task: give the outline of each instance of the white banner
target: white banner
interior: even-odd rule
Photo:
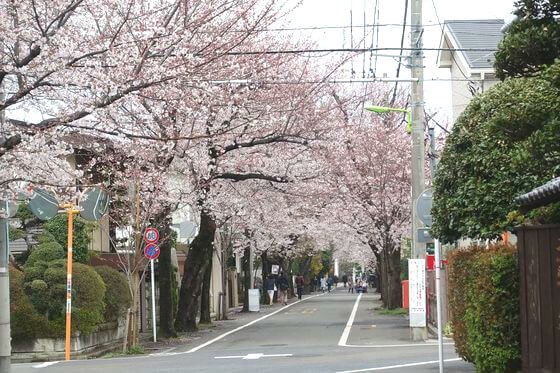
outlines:
[[[271,267],[271,273],[277,275],[278,275],[280,266],[278,265],[274,265],[274,263]]]
[[[425,259],[408,259],[409,269],[409,293],[410,327],[426,327],[426,285],[425,281],[426,277],[425,266]]]

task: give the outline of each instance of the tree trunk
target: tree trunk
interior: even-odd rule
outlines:
[[[385,261],[383,253],[381,253],[374,251],[374,254],[376,258],[377,266],[377,270],[379,275],[378,278],[378,282],[377,293],[380,293],[382,302],[384,302],[384,287],[386,283],[385,274],[386,276],[386,271],[384,267],[385,263],[384,261]]]
[[[210,289],[212,273],[212,266],[213,250],[210,250],[208,254],[208,264],[203,278],[201,298],[200,323],[209,324],[211,323],[210,308]]]
[[[262,298],[263,304],[268,304],[271,302],[270,301],[267,290],[267,282],[270,275],[269,271],[270,267],[268,260],[266,251],[261,253],[262,273],[262,291],[263,293]]]
[[[184,266],[184,275],[181,284],[178,312],[175,326],[177,331],[197,331],[196,319],[198,310],[198,304],[202,286],[203,278],[208,262],[208,251],[212,251],[213,244],[217,225],[207,210],[203,209],[200,215],[200,225],[199,232],[191,244]]]
[[[251,255],[250,250],[250,246],[247,246],[244,250],[243,261],[244,283],[244,296],[243,307],[242,312],[249,312],[249,296],[248,291],[251,287],[251,278],[250,263]]]
[[[312,256],[306,256],[301,263],[300,273],[297,275],[301,274],[303,276],[304,280],[304,294],[308,294],[311,293],[311,268]]]
[[[393,309],[402,307],[402,289],[400,279],[400,249],[394,249],[392,250],[384,250],[385,254],[385,267],[387,272],[385,277],[386,285],[386,295],[384,304],[387,309]]]
[[[164,239],[160,245],[159,267],[158,275],[159,279],[159,331],[162,337],[167,338],[177,336],[174,326],[174,318],[175,312],[173,299],[176,288],[176,281],[173,268],[171,254],[173,246],[175,242],[172,230],[170,226],[171,220],[168,210],[164,217],[158,223],[158,229],[161,237]]]

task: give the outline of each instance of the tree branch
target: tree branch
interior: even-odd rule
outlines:
[[[224,179],[231,180],[235,182],[239,181],[252,180],[256,179],[261,180],[271,181],[272,182],[285,183],[289,182],[288,178],[284,176],[279,176],[267,175],[260,173],[234,173],[224,172],[226,173],[221,173],[214,176],[214,179]]]

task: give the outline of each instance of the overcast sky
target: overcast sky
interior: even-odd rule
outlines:
[[[353,35],[353,46],[357,48],[371,47],[372,43],[371,33],[372,27],[368,27],[365,45],[361,41],[364,37],[364,13],[365,8],[365,24],[374,24],[374,9],[377,1],[379,12],[379,39],[374,38],[373,46],[386,47],[399,47],[402,33],[402,26],[386,24],[402,24],[405,0],[303,0],[301,5],[291,16],[291,27],[326,27],[338,26],[346,28],[306,31],[299,31],[303,36],[316,40],[320,48],[335,48],[350,47],[350,31]],[[423,21],[425,29],[423,36],[424,48],[438,48],[442,32],[439,21],[463,19],[511,19],[514,0],[423,0]],[[424,85],[427,110],[440,112],[439,120],[445,120],[451,116],[450,82],[432,82],[426,81]],[[357,78],[362,78],[363,74],[371,76],[370,64],[378,77],[395,77],[397,65],[393,57],[378,57],[377,62],[367,54],[365,61],[365,72],[363,68],[363,56],[355,58],[353,64],[347,67],[345,74],[350,79],[352,66]],[[436,64],[437,52],[425,52],[425,78],[449,78],[448,69],[439,69]],[[404,47],[410,47],[409,28],[406,29]],[[401,77],[410,77],[409,70],[401,67]],[[406,24],[410,24],[410,1]],[[388,52],[382,54],[398,54],[398,51]],[[349,14],[352,10],[352,22]]]

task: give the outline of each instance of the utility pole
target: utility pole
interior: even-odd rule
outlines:
[[[10,373],[10,367],[11,345],[10,326],[10,313],[9,290],[9,245],[9,229],[8,221],[9,219],[8,204],[7,200],[1,201],[4,205],[0,210],[2,210],[0,218],[0,373]]]
[[[10,318],[9,283],[9,217],[8,200],[6,195],[6,199],[2,201],[4,206],[0,206],[0,210],[3,210],[3,215],[0,211],[0,303],[0,373],[9,373],[11,364],[11,341]],[[4,130],[5,113],[4,110],[0,110],[0,130]],[[4,102],[6,95],[1,83],[0,86],[0,102]],[[0,137],[4,135],[8,136],[8,134],[0,133]]]
[[[411,3],[411,76],[413,81],[411,83],[411,109],[412,131],[412,244],[412,257],[415,259],[425,259],[426,253],[425,244],[418,242],[418,228],[424,227],[422,223],[418,218],[416,208],[416,201],[425,188],[424,175],[424,109],[423,86],[423,63],[422,40],[423,29],[422,20],[422,0],[412,0]],[[412,340],[422,340],[427,339],[427,331],[426,327],[412,327]]]

